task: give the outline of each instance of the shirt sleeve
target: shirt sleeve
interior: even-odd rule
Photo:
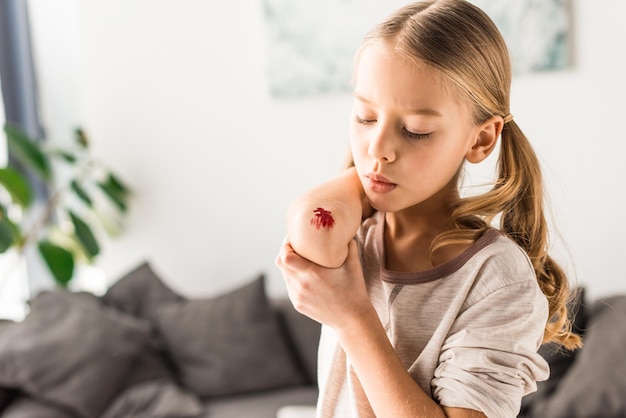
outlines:
[[[443,406],[468,408],[481,411],[489,417],[516,417],[519,413],[522,396],[536,390],[536,381],[546,380],[550,372],[547,363],[537,352],[541,343],[548,314],[547,301],[536,282],[529,280],[506,285],[492,292],[465,310],[458,316],[443,345],[432,383],[433,396]]]

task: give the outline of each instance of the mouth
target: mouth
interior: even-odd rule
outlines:
[[[376,193],[388,193],[394,190],[398,186],[383,176],[379,175],[375,173],[370,173],[365,175],[366,183],[367,187],[372,191]]]

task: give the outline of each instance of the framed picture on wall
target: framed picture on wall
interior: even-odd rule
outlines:
[[[263,0],[266,36],[267,76],[271,94],[275,97],[295,97],[316,94],[345,92],[349,91],[354,54],[368,30],[384,17],[408,2],[397,0],[380,1],[368,0]],[[470,0],[488,13],[501,31],[509,47],[514,71],[517,75],[541,71],[552,71],[565,68],[571,63],[570,50],[570,28],[571,6],[568,0]]]

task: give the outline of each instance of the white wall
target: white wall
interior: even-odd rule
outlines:
[[[270,293],[284,294],[284,286],[273,261],[285,233],[284,212],[290,200],[303,190],[334,175],[344,162],[350,97],[344,94],[290,100],[270,98],[266,84],[263,19],[260,1],[214,2],[198,0],[56,0],[53,7],[45,0],[30,0],[37,47],[43,111],[48,132],[61,139],[72,124],[82,124],[91,136],[96,154],[127,179],[135,195],[124,236],[107,242],[98,265],[111,282],[143,260],[148,260],[170,285],[189,296],[210,295],[229,289],[263,271],[268,275]],[[616,0],[586,1],[574,1],[576,65],[569,71],[520,77],[514,81],[512,113],[534,143],[543,162],[556,221],[565,244],[556,247],[558,257],[594,297],[626,291],[626,278],[620,260],[626,228],[620,220],[625,201],[622,167],[626,166],[626,147],[620,118],[626,92],[625,67],[626,50],[619,45],[626,36],[620,17],[626,15],[626,3]]]

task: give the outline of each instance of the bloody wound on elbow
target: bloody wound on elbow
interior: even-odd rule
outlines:
[[[333,226],[335,222],[331,214],[331,212],[319,207],[313,211],[315,215],[310,221],[311,225],[314,225],[317,229],[324,228],[329,228],[329,229]]]

